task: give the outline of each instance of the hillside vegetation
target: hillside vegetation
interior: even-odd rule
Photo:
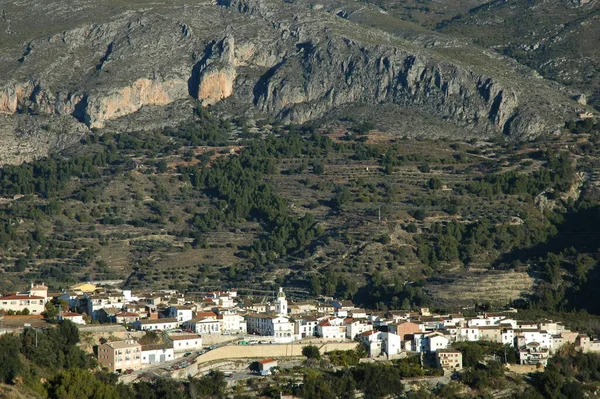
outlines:
[[[176,288],[189,291],[203,291],[226,286],[245,288],[259,296],[284,283],[296,297],[322,294],[354,299],[372,308],[401,308],[431,304],[454,306],[473,303],[473,295],[459,292],[488,282],[490,291],[479,298],[505,303],[531,294],[536,281],[579,287],[594,276],[597,261],[593,241],[582,250],[591,255],[581,261],[577,249],[550,247],[562,253],[558,270],[548,271],[545,259],[551,241],[580,227],[576,218],[584,212],[595,212],[596,135],[565,133],[554,141],[501,145],[491,142],[459,142],[398,139],[377,133],[372,122],[350,120],[325,129],[313,125],[280,127],[262,122],[251,129],[241,121],[239,127],[218,119],[198,108],[194,123],[153,131],[89,136],[70,151],[30,164],[4,167],[0,172],[2,230],[0,234],[4,291],[41,279],[58,288],[80,280],[124,279],[127,287]],[[456,275],[461,282],[453,299],[438,289],[440,283],[452,287]],[[572,271],[566,266],[585,263]]]

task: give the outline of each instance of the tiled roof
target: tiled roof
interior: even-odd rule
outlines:
[[[12,295],[7,295],[3,297],[0,298],[0,300],[20,300],[37,299],[41,300],[46,299],[43,297],[30,295],[14,294]]]

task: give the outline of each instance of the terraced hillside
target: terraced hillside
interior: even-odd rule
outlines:
[[[195,123],[165,129],[134,133],[90,135],[78,146],[53,158],[19,166],[5,166],[0,172],[3,197],[0,207],[4,228],[0,233],[4,290],[42,279],[57,288],[76,281],[122,278],[129,287],[177,288],[197,292],[226,285],[268,291],[282,284],[295,291],[295,297],[324,294],[356,299],[371,307],[394,307],[432,303],[454,305],[472,302],[473,294],[457,295],[463,288],[479,294],[468,281],[499,284],[481,298],[500,301],[532,294],[533,278],[522,278],[519,284],[504,287],[503,273],[493,269],[536,273],[535,261],[530,268],[500,257],[544,241],[556,233],[553,213],[567,208],[559,193],[569,191],[574,170],[584,171],[597,165],[595,136],[575,135],[566,131],[554,140],[525,144],[509,144],[472,140],[466,142],[401,139],[374,129],[378,125],[364,120],[348,120],[320,127],[308,126],[283,128],[260,121],[255,126],[221,121],[198,109]],[[585,176],[577,196],[595,190]],[[545,196],[544,209],[537,206],[540,195]],[[362,292],[376,292],[370,300]],[[451,295],[438,288],[448,285]],[[377,292],[387,293],[379,301]]]

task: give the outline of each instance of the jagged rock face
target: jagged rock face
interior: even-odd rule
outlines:
[[[192,12],[186,8],[166,7],[159,10],[126,11],[101,24],[77,24],[71,29],[29,41],[25,46],[0,54],[0,61],[6,61],[4,85],[0,87],[0,113],[11,114],[27,111],[60,117],[68,116],[90,128],[104,128],[108,122],[135,114],[145,106],[163,106],[192,98],[207,106],[218,106],[220,110],[238,112],[227,108],[230,103],[241,105],[246,114],[269,114],[287,122],[299,123],[324,116],[334,108],[358,102],[368,104],[390,103],[411,107],[482,135],[505,134],[530,138],[550,131],[560,125],[577,104],[555,88],[502,58],[493,61],[506,69],[500,77],[490,71],[450,59],[442,52],[448,47],[463,45],[449,40],[415,40],[411,42],[381,31],[373,31],[322,11],[315,11],[267,0],[224,0],[219,4],[202,4]],[[420,130],[410,134],[427,134],[427,125]]]
[[[174,79],[163,81],[143,78],[135,81],[131,86],[125,87],[114,92],[110,92],[105,94],[98,94],[87,99],[87,105],[85,109],[85,123],[92,128],[100,128],[104,127],[105,120],[115,119],[138,111],[142,106],[149,105],[167,105],[179,99],[184,99],[187,95],[187,81],[179,79]]]
[[[208,49],[205,55],[207,59],[199,64],[199,80],[197,89],[194,87],[195,92],[189,93],[200,100],[203,106],[212,105],[232,95],[234,83],[236,77],[235,58],[235,39],[231,36],[227,36],[217,44]]]
[[[484,130],[505,129],[518,104],[517,96],[514,90],[504,88],[493,79],[475,76],[451,64],[439,63],[401,51],[382,48],[370,49],[342,40],[328,42],[326,47],[305,43],[303,52],[285,60],[274,68],[262,83],[263,88],[255,99],[255,103],[266,112],[275,113],[284,120],[300,123],[319,116],[334,107],[354,102],[379,103],[390,102],[425,109],[432,113],[454,121],[461,125]],[[294,79],[290,79],[290,70],[302,70]]]

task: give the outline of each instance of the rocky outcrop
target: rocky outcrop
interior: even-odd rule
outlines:
[[[207,106],[212,105],[232,95],[234,83],[236,77],[235,56],[235,41],[233,36],[227,36],[218,43],[207,48],[204,59],[198,64],[197,71],[193,71],[191,79],[193,85],[197,85],[197,87],[193,87],[193,94],[199,100],[203,106]]]
[[[144,78],[134,81],[132,85],[112,92],[104,93],[100,93],[88,96],[84,117],[85,123],[92,128],[100,128],[104,127],[105,120],[115,119],[135,112],[145,105],[166,105],[176,100],[186,98],[188,88],[187,83],[184,79],[152,80]]]
[[[371,48],[343,39],[338,41],[332,40],[323,45],[304,42],[301,51],[283,61],[265,74],[257,86],[255,102],[263,111],[276,114],[285,121],[299,123],[321,116],[331,108],[355,102],[371,103],[375,104],[389,102],[422,109],[463,126],[489,133],[505,131],[511,133],[510,121],[517,112],[518,101],[516,91],[489,77],[478,76],[459,67],[395,49],[381,47]],[[293,75],[290,71],[300,71]]]
[[[31,95],[34,86],[28,82],[24,83],[15,83],[7,85],[0,89],[0,113],[7,114],[13,114],[17,112],[21,103]]]

